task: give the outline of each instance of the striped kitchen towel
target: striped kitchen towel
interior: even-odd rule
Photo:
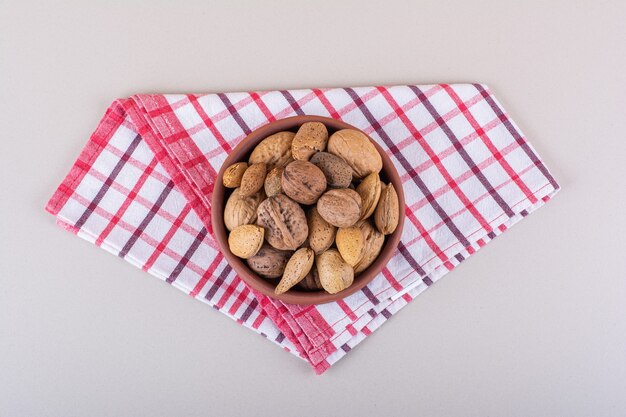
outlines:
[[[318,374],[325,371],[405,305],[481,247],[550,199],[560,187],[518,128],[486,86],[478,84],[437,85],[343,88],[189,95],[138,95],[113,102],[68,174],[46,207],[63,227],[215,308],[294,354],[308,361]],[[362,290],[338,302],[314,306],[289,305],[254,292],[243,283],[226,262],[213,237],[210,219],[212,192],[216,174],[229,152],[253,130],[276,119],[305,114],[338,118],[366,132],[383,147],[393,161],[401,177],[406,198],[406,220],[401,240],[394,256],[379,275]]]

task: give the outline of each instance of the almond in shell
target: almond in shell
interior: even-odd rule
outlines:
[[[357,130],[351,129],[344,129],[336,132],[329,138],[328,145],[328,152],[336,155],[342,159],[352,168],[354,177],[359,178],[363,178],[373,172],[379,172],[382,168],[382,159],[376,148],[365,134]]]
[[[398,196],[394,187],[391,183],[382,189],[379,201],[374,214],[375,224],[379,231],[385,235],[393,233],[398,225],[399,217],[399,203]]]
[[[244,162],[239,162],[231,165],[224,171],[222,179],[223,179],[223,185],[228,188],[236,188],[240,186],[242,178],[244,173],[248,167],[248,164]]]
[[[265,163],[270,170],[276,166],[285,166],[292,158],[291,151],[292,143],[295,133],[286,131],[282,132],[279,132],[268,137],[261,141],[253,150],[249,158],[249,164],[261,163]]]
[[[363,181],[357,186],[356,190],[362,200],[361,220],[368,218],[373,214],[377,206],[381,192],[381,181],[377,172],[373,172],[363,179]]]
[[[352,170],[346,162],[337,156],[327,152],[319,152],[310,157],[310,162],[312,163],[322,170],[325,176],[329,187],[338,188],[345,188],[351,185],[352,177]]]
[[[300,248],[293,254],[287,263],[282,277],[279,283],[275,289],[275,294],[281,294],[287,291],[295,285],[302,281],[309,272],[313,264],[315,255],[313,251],[309,248]]]
[[[348,188],[329,190],[320,197],[317,203],[317,209],[322,218],[332,225],[339,227],[349,227],[354,225],[360,218],[362,205],[361,198],[357,192]]]
[[[316,207],[311,207],[307,213],[307,222],[309,229],[308,243],[310,248],[317,254],[320,254],[329,248],[335,240],[335,236],[337,228],[326,221],[319,213]]]
[[[354,277],[354,272],[352,267],[346,263],[337,250],[333,249],[329,249],[316,257],[316,265],[321,285],[328,293],[335,294],[347,288],[353,283]]]
[[[228,239],[229,247],[232,253],[240,258],[247,259],[257,254],[263,244],[264,236],[264,229],[258,226],[249,224],[239,226],[232,230]]]
[[[282,174],[284,167],[280,166],[281,167],[276,167],[269,171],[265,179],[264,188],[265,190],[265,194],[269,197],[277,195],[283,192],[281,184],[281,180]]]
[[[365,247],[365,243],[363,235],[360,228],[356,226],[346,228],[339,228],[336,235],[336,244],[339,252],[346,263],[353,267],[362,259]]]
[[[292,141],[292,146],[291,150],[293,158],[296,160],[303,160],[307,161],[317,152],[323,151],[326,147],[328,139],[328,131],[325,125],[320,122],[307,122],[300,127]]]
[[[266,175],[266,163],[256,163],[248,167],[243,174],[241,180],[241,184],[239,188],[242,196],[246,197],[254,194],[258,192],[263,187]]]
[[[364,246],[363,255],[359,261],[354,266],[354,270],[355,274],[359,274],[371,265],[378,257],[383,247],[385,238],[383,234],[378,231],[372,224],[371,220],[367,220],[360,223],[359,227],[364,238],[365,245]]]

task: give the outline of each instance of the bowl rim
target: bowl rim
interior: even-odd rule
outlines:
[[[211,218],[213,235],[225,259],[245,283],[253,289],[267,296],[289,304],[307,305],[328,303],[340,300],[362,289],[377,276],[395,252],[400,241],[405,218],[405,200],[401,179],[391,159],[379,144],[363,131],[341,120],[322,116],[308,115],[299,115],[285,118],[270,122],[252,131],[236,146],[232,149],[222,164],[215,181],[211,202]],[[222,180],[225,169],[233,163],[242,161],[260,141],[273,134],[283,131],[293,131],[306,122],[320,122],[326,125],[330,131],[337,131],[343,129],[354,129],[364,134],[375,147],[381,156],[383,163],[383,167],[381,171],[394,186],[398,195],[399,205],[399,219],[397,229],[391,234],[384,237],[386,241],[377,259],[366,269],[357,276],[351,286],[346,289],[335,294],[330,294],[323,290],[307,292],[303,291],[289,291],[278,295],[273,292],[278,281],[273,283],[258,275],[248,267],[244,260],[231,253],[228,244],[228,232],[223,221],[223,212],[228,190],[223,184]]]

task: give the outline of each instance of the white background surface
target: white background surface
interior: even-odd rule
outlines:
[[[0,275],[0,416],[254,416],[277,415],[322,416],[621,416],[626,415],[626,145],[626,9],[624,1],[386,1],[384,7],[371,2],[187,1],[28,2],[0,0],[0,118],[1,124]],[[44,206],[113,99],[141,92],[207,92],[282,88],[477,81],[488,84],[543,157],[564,189],[554,200],[490,244],[399,313],[323,376],[316,377],[308,365],[202,304],[54,225]]]

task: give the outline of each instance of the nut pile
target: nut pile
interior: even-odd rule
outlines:
[[[379,174],[382,168],[381,156],[366,136],[357,130],[347,129],[337,131],[329,137],[327,127],[321,122],[309,122],[303,124],[296,133],[285,131],[267,137],[254,148],[247,162],[238,162],[228,167],[223,174],[223,185],[228,188],[234,188],[225,205],[224,224],[230,232],[228,241],[231,252],[246,261],[252,270],[268,280],[277,281],[275,292],[280,295],[295,286],[305,290],[323,290],[334,294],[351,286],[355,276],[370,266],[380,254],[386,235],[393,233],[399,222],[399,201],[394,185],[382,183]]]

